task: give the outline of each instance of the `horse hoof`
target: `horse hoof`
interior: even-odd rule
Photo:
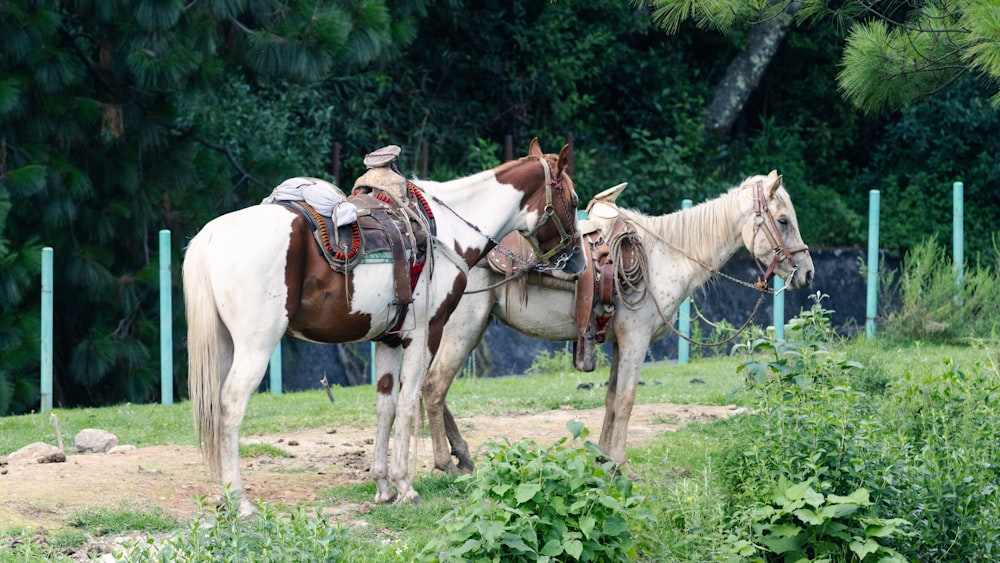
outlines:
[[[461,473],[458,467],[457,467],[452,463],[449,462],[448,464],[436,465],[435,468],[436,469],[447,475],[454,476],[460,475]]]
[[[398,501],[400,504],[407,503],[413,505],[419,505],[421,501],[419,494],[416,491],[412,490],[411,491],[399,498]]]

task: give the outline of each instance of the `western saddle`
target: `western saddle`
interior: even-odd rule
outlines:
[[[635,263],[636,252],[640,251],[634,226],[622,219],[615,201],[628,184],[622,183],[596,195],[587,206],[587,218],[580,220],[579,225],[588,266],[575,283],[556,278],[547,272],[529,277],[522,272],[523,264],[534,264],[533,252],[518,233],[512,233],[506,237],[488,254],[486,263],[495,271],[509,278],[513,276],[523,277],[526,283],[573,290],[575,294],[575,316],[579,333],[574,344],[574,367],[581,371],[594,371],[596,363],[596,345],[606,341],[606,330],[614,314],[617,282],[623,272],[630,271]]]
[[[357,179],[349,198],[334,184],[315,178],[293,178],[282,183],[261,203],[274,203],[286,206],[301,213],[308,222],[321,251],[332,269],[345,274],[361,263],[392,263],[397,311],[396,319],[378,339],[396,338],[404,322],[418,278],[426,263],[430,239],[436,235],[436,225],[433,214],[421,192],[398,172],[394,163],[401,151],[398,146],[390,145],[367,155],[364,161],[368,171]]]

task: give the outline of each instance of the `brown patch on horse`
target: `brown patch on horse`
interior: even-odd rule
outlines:
[[[498,182],[512,186],[524,192],[527,187],[535,188],[545,175],[542,160],[537,159],[544,159],[552,169],[552,174],[556,175],[556,170],[543,154],[537,157],[533,156],[523,157],[517,161],[512,161],[503,165],[497,170],[495,175]],[[546,201],[541,197],[540,204],[533,202],[529,210],[541,214]],[[538,160],[538,167],[530,167],[518,166],[524,159]],[[522,195],[522,205],[525,203]]]
[[[439,348],[445,324],[451,314],[458,305],[459,301],[463,294],[467,285],[467,277],[464,275],[458,275],[453,281],[452,288],[432,316],[429,323],[427,341],[428,349],[431,354],[435,354]]]
[[[386,395],[390,394],[392,390],[392,384],[394,379],[391,373],[384,373],[379,379],[377,383],[377,393],[381,394]]]
[[[309,340],[330,343],[362,340],[370,330],[371,320],[370,315],[351,313],[349,295],[353,293],[353,278],[333,271],[320,252],[312,235],[307,220],[300,214],[288,211],[295,214],[286,259],[285,281],[288,292],[286,303],[286,311],[289,321],[289,330]],[[340,319],[341,322],[331,323],[329,319]],[[245,283],[253,283],[257,280],[245,280]]]

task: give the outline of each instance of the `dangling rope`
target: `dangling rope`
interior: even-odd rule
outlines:
[[[613,257],[614,285],[622,305],[631,310],[638,310],[647,293],[648,263],[643,246],[636,232],[630,228],[609,240],[609,254]],[[634,250],[633,254],[634,260],[631,266],[626,267],[622,250],[626,243],[630,244]]]
[[[622,305],[632,310],[639,310],[648,290],[643,283],[648,277],[648,266],[638,233],[629,229],[610,241],[611,253],[614,257],[615,287]],[[756,315],[766,295],[774,291],[760,284],[752,284],[728,275],[697,259],[640,223],[628,223],[640,227],[649,235],[705,269],[714,275],[718,275],[740,284],[760,291],[759,297],[752,311],[744,323],[729,337],[720,341],[709,343],[698,342],[684,335],[674,327],[673,322],[667,318],[654,294],[650,294],[650,298],[663,322],[674,334],[692,344],[702,347],[714,347],[724,345],[732,341],[749,326]],[[621,248],[626,239],[636,247],[635,264],[629,269],[625,269],[622,258]],[[635,293],[627,297],[626,289]]]

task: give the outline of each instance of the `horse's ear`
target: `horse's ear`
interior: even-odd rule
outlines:
[[[572,152],[569,145],[565,144],[562,148],[559,154],[558,165],[558,170],[561,172],[566,171],[567,175],[572,168]]]
[[[776,170],[772,170],[768,176],[768,185],[766,191],[768,196],[772,196],[781,184],[782,179],[784,175],[779,175]]]
[[[537,137],[534,137],[530,143],[529,148],[528,155],[534,157],[541,157],[543,154],[540,148],[539,142]]]

